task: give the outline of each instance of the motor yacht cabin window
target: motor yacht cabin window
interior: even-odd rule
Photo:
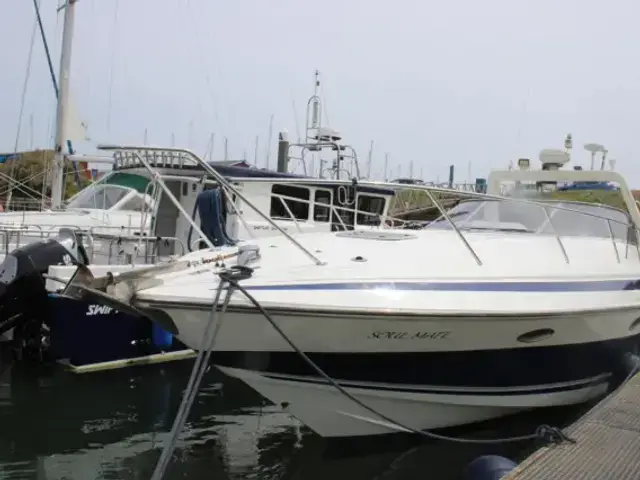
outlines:
[[[313,218],[315,222],[329,222],[331,217],[331,210],[332,192],[328,190],[323,190],[319,189],[315,191],[314,200],[314,213]]]
[[[379,226],[381,222],[380,216],[383,214],[385,206],[386,197],[364,194],[358,194],[357,201],[357,219],[356,221],[358,225],[375,226]]]
[[[276,184],[272,186],[270,208],[270,217],[273,219],[293,221],[292,214],[296,221],[307,221],[309,218],[310,208],[309,206],[311,197],[309,188],[290,185],[284,185]]]

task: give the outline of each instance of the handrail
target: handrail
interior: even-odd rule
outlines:
[[[160,178],[160,174],[154,172],[149,163],[142,159],[138,151],[161,152],[170,152],[181,153],[192,160],[218,181],[222,185],[232,192],[272,226],[289,240],[318,265],[322,265],[325,263],[320,260],[311,252],[285,231],[272,221],[270,217],[262,212],[240,192],[235,188],[222,176],[209,165],[192,152],[186,149],[170,149],[154,147],[146,147],[142,148],[138,147],[116,146],[99,146],[98,148],[102,150],[123,151],[127,150],[141,161],[151,174],[156,176],[160,185],[163,185],[163,189],[171,200],[192,225],[196,231],[206,239],[206,237],[201,230],[184,210]],[[210,248],[215,248],[209,240]]]
[[[544,210],[545,214],[549,217],[548,208],[567,211],[633,227],[637,230],[640,226],[636,221],[636,216],[630,215],[630,224],[593,213],[556,205],[551,206],[546,202],[520,198],[504,197],[499,195],[468,191],[463,191],[417,184],[401,184],[388,182],[303,178],[224,178],[209,165],[188,149],[108,145],[97,148],[114,151],[114,157],[119,157],[130,163],[137,159],[154,177],[168,194],[169,198],[182,210],[179,204],[161,180],[162,175],[152,169],[170,166],[174,166],[176,161],[181,166],[188,162],[201,167],[225,189],[230,191],[235,195],[317,264],[322,265],[320,260],[245,197],[242,193],[232,186],[230,182],[235,181],[246,183],[256,182],[286,184],[304,184],[309,187],[315,184],[352,186],[358,185],[396,190],[422,190],[455,232],[478,265],[482,265],[482,261],[459,228],[433,194],[435,193],[459,195],[477,199],[507,201],[535,205]],[[569,259],[561,238],[556,231],[556,238],[567,263]],[[153,157],[153,162],[149,162],[141,157]],[[199,228],[195,228],[199,233],[204,236]]]

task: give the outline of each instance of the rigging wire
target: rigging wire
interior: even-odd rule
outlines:
[[[14,155],[17,154],[21,131],[22,122],[26,100],[26,95],[30,76],[35,39],[38,22],[36,17],[34,20],[31,36],[27,63],[21,96],[21,100],[14,146]],[[10,184],[11,186],[7,196],[6,204],[6,208],[8,208],[11,201],[13,189],[13,178],[17,162],[14,158],[11,163],[10,174]],[[40,0],[34,0],[37,7],[39,4]]]
[[[52,59],[48,43],[42,22],[40,10],[40,0],[33,0],[34,10],[35,8],[36,17],[40,33],[45,52],[48,67],[53,86],[55,93],[57,99],[59,95],[59,91],[55,71],[53,66]]]
[[[119,0],[115,0],[115,6],[112,30],[113,39],[111,43],[112,46],[110,64],[109,80],[107,113],[106,117],[107,129],[107,134],[110,134],[111,123],[112,101],[113,87],[114,79],[115,61],[117,45],[116,41],[117,37],[116,33],[118,21]]]
[[[200,28],[193,28],[197,24],[197,20],[202,18],[202,14],[198,15],[193,8],[190,0],[184,0],[186,17],[190,27],[184,29],[193,35],[195,42],[195,51],[198,56],[198,66],[203,70],[206,94],[209,98],[214,122],[220,129],[221,125],[220,114],[222,101],[225,97],[219,94],[217,96],[220,100],[216,101],[216,90],[213,78],[215,76],[220,80],[224,77],[220,67],[221,62],[211,62],[214,54],[214,41],[203,42],[200,33]],[[197,106],[202,120],[209,126],[209,122],[205,118],[204,102],[199,102]],[[208,31],[215,32],[215,29],[203,30]],[[207,56],[203,55],[205,51],[209,54]]]

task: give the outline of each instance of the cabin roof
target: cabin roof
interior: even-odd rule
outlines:
[[[299,179],[301,186],[305,184],[304,179],[310,179],[314,177],[290,173],[279,172],[267,169],[263,169],[252,166],[243,161],[227,161],[223,162],[208,162],[221,176],[228,178],[255,178],[276,179],[280,178],[287,179]],[[170,167],[161,167],[160,170],[167,174],[188,175],[188,172],[203,172],[203,169],[195,165],[184,165],[180,168]],[[375,193],[384,195],[395,196],[395,190],[377,187],[363,186],[358,186],[358,191],[365,193]],[[141,171],[148,172],[144,167],[134,165],[130,166],[114,166],[114,171]],[[314,183],[313,186],[330,189],[335,187],[335,184],[330,184]]]

